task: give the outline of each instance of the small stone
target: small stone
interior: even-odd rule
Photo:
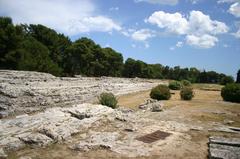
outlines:
[[[159,112],[163,110],[162,107],[163,106],[159,103],[153,103],[152,106],[152,112]]]

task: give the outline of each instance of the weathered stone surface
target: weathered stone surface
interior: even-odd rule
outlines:
[[[240,147],[231,146],[218,144],[211,144],[210,142],[209,149],[209,158],[214,159],[239,159],[240,157]]]
[[[50,108],[43,112],[32,115],[25,115],[17,118],[1,120],[0,125],[0,146],[9,151],[13,150],[17,150],[23,148],[26,144],[33,145],[41,146],[45,146],[54,142],[59,142],[71,137],[74,134],[84,131],[90,127],[94,123],[104,118],[113,114],[114,110],[108,107],[100,105],[85,104],[81,104],[70,107],[64,108],[54,107],[56,108]],[[69,112],[73,112],[83,114],[87,114],[87,118],[82,118],[80,119],[72,116]]]
[[[27,144],[32,145],[41,146],[45,146],[49,145],[52,141],[52,139],[42,134],[36,133],[29,134],[27,133],[25,134],[21,134],[19,137],[20,140]]]
[[[239,159],[240,157],[240,139],[236,138],[232,138],[214,137],[210,137],[209,140],[209,158],[216,159],[216,158],[223,159]]]
[[[43,110],[49,107],[58,106],[63,106],[88,102],[96,99],[96,98],[100,93],[105,91],[114,93],[116,95],[125,94],[138,91],[149,89],[159,84],[159,81],[140,79],[115,78],[107,77],[100,78],[84,77],[80,77],[72,78],[62,77],[58,78],[46,73],[33,72],[27,71],[20,71],[0,70],[0,117],[3,118],[9,115],[20,113],[29,113]]]
[[[229,138],[215,137],[210,137],[209,139],[210,143],[218,144],[225,145],[236,146],[240,147],[240,139],[238,138]]]
[[[118,133],[114,132],[95,132],[90,135],[90,136],[86,141],[80,142],[80,143],[73,146],[71,148],[75,150],[82,151],[86,151],[100,149],[108,149],[110,150],[115,143],[116,145],[115,141],[118,139],[119,135]]]

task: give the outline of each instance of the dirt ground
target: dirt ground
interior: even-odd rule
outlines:
[[[215,131],[209,131],[214,128],[214,125],[222,124],[228,126],[240,127],[240,104],[234,103],[224,102],[222,99],[220,89],[221,91],[222,86],[218,85],[200,84],[193,85],[195,94],[193,100],[189,101],[184,101],[180,99],[180,91],[171,91],[172,95],[170,100],[166,101],[163,101],[165,111],[161,115],[157,115],[153,114],[150,118],[157,119],[163,121],[173,121],[181,123],[195,124],[197,126],[201,126],[204,130],[191,130],[186,133],[191,136],[191,142],[186,141],[181,143],[181,146],[176,149],[168,149],[163,153],[168,154],[172,152],[177,155],[173,158],[207,158],[208,152],[208,147],[207,145],[209,136],[214,136],[235,137],[239,138],[240,136],[239,134],[235,134]],[[128,107],[133,109],[137,109],[138,105],[142,103],[146,100],[150,98],[149,96],[150,90],[148,91],[138,92],[138,93],[126,95],[119,98],[119,105]],[[183,157],[182,151],[187,152],[183,149],[188,149],[188,153],[184,154],[185,157]],[[172,157],[168,157],[160,156],[167,159]]]
[[[162,158],[167,158],[169,159],[174,158],[178,159],[193,158],[207,158],[208,154],[208,147],[207,145],[209,136],[214,136],[235,137],[240,138],[240,133],[230,133],[215,131],[213,130],[215,126],[220,124],[222,125],[240,127],[240,104],[225,102],[222,99],[220,93],[221,86],[215,85],[198,84],[194,86],[195,97],[190,101],[182,101],[179,95],[179,91],[171,91],[172,95],[171,99],[167,101],[163,101],[164,111],[160,113],[150,113],[142,114],[143,118],[151,118],[160,122],[172,123],[187,124],[196,126],[196,129],[191,129],[185,133],[185,135],[176,140],[169,140],[168,144],[163,146],[158,154],[147,157],[136,157],[139,158],[149,159]],[[68,158],[75,159],[79,158],[83,159],[88,158],[124,158],[111,153],[106,150],[99,150],[86,153],[81,153],[70,151],[65,144],[56,144],[52,146],[44,149],[34,150],[35,156],[42,156],[37,158]],[[118,97],[119,105],[121,106],[130,108],[134,110],[138,110],[138,106],[149,98],[150,90],[124,95]],[[9,158],[17,158],[15,157],[33,153],[33,149],[28,149],[14,154]],[[114,126],[110,126],[106,124],[106,128],[103,124],[102,131],[111,128],[115,129]],[[179,128],[176,127],[176,132],[179,133]]]

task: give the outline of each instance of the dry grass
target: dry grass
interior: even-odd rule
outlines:
[[[174,107],[180,107],[178,109],[179,113],[183,113],[186,118],[191,118],[191,120],[199,120],[203,122],[224,122],[224,120],[230,120],[234,121],[233,126],[240,126],[240,104],[227,102],[223,101],[219,91],[222,87],[221,85],[211,84],[193,84],[195,95],[192,101],[184,101],[180,99],[180,95],[179,91],[171,91],[172,95],[170,100],[163,101],[165,109],[170,109]],[[150,94],[150,90],[144,91],[126,95],[118,97],[119,105],[126,107],[133,109],[138,109],[138,106],[148,99],[150,99],[149,92]]]

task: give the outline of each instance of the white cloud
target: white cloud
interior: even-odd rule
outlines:
[[[156,12],[155,12],[147,19],[144,21],[146,22],[157,25],[159,28],[164,29],[169,32],[174,33],[178,35],[186,35],[187,44],[204,48],[209,48],[213,47],[218,40],[215,36],[218,34],[222,34],[228,32],[229,29],[225,23],[219,21],[213,20],[207,15],[204,14],[200,11],[191,11],[189,16],[187,18],[185,17],[181,14],[177,12],[175,13],[166,13],[162,11],[158,11]]]
[[[178,43],[177,41],[176,47],[182,47],[183,46],[183,42],[179,41]]]
[[[170,47],[169,50],[174,51],[175,49],[175,47]]]
[[[198,0],[191,0],[190,1],[192,4],[196,4],[200,1]]]
[[[229,9],[228,12],[230,13],[236,17],[240,17],[240,2],[235,2],[237,3],[232,4]]]
[[[199,36],[192,35],[188,35],[186,36],[186,40],[187,44],[191,45],[192,46],[203,48],[210,48],[214,46],[215,46],[216,42],[218,42],[218,39],[216,37],[206,34],[205,35]]]
[[[159,28],[165,28],[170,32],[176,33],[179,34],[185,34],[188,28],[188,23],[186,19],[179,13],[178,12],[176,13],[170,14],[172,13],[166,13],[163,11],[156,11],[158,12],[154,12],[149,18],[144,21],[152,24],[156,24]]]
[[[136,48],[136,44],[132,44],[132,46],[131,44],[132,48]]]
[[[112,7],[108,9],[111,11],[118,11],[119,9],[119,7]]]
[[[150,38],[155,36],[153,31],[152,31],[148,29],[140,29],[142,30],[138,30],[132,33],[131,38],[132,36],[132,39],[139,41],[145,41]]]
[[[240,39],[240,27],[236,33],[233,33],[233,34],[235,37]]]
[[[216,2],[220,4],[221,3],[233,3],[238,1],[240,0],[219,0]]]
[[[224,48],[228,48],[230,46],[228,44],[224,44],[223,46]]]
[[[157,4],[170,5],[176,5],[178,2],[178,0],[135,0],[135,2],[145,2],[153,4]]]
[[[144,45],[146,49],[150,47],[151,46],[147,43],[144,44],[146,45]]]
[[[194,34],[198,34],[201,35],[207,33],[216,35],[217,34],[226,33],[228,30],[228,28],[225,23],[214,20],[212,20],[209,16],[204,14],[200,11],[191,11],[190,14],[188,22],[188,33]]]
[[[74,35],[80,33],[93,31],[97,31],[110,32],[114,30],[120,30],[121,26],[115,22],[110,18],[104,16],[93,14],[96,12],[95,5],[91,1],[87,0],[76,1],[74,0],[29,0],[0,0],[0,14],[6,16],[12,17],[15,23],[23,23],[42,24],[57,30],[57,31],[62,32],[68,35]]]

